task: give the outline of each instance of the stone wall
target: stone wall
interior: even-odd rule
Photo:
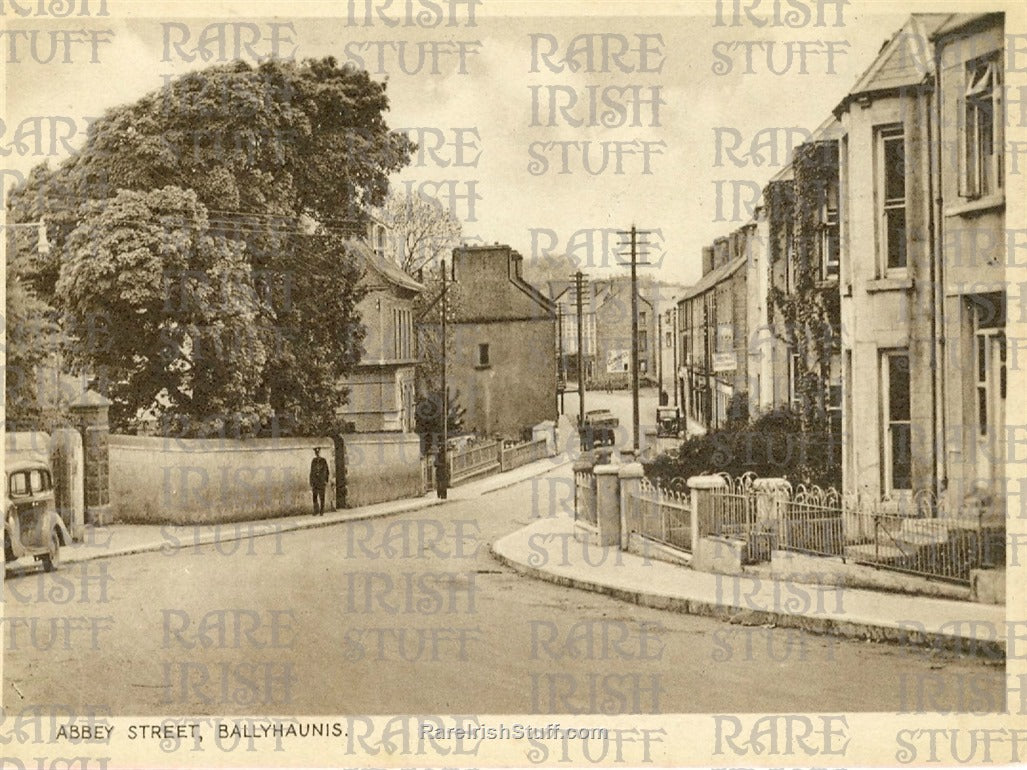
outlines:
[[[345,498],[343,506],[350,508],[393,500],[423,495],[420,444],[419,437],[413,433],[373,433],[347,434],[341,437],[344,455],[342,459],[345,470]]]
[[[320,447],[331,469],[335,468],[334,442],[329,438],[225,439],[186,439],[112,435],[109,440],[110,502],[113,520],[122,522],[191,524],[239,521],[312,513],[309,471],[314,447]],[[333,469],[326,493],[326,511],[335,509],[335,473]]]

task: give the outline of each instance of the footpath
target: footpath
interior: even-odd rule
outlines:
[[[778,626],[855,639],[932,647],[997,660],[1004,659],[1008,639],[1015,652],[1027,649],[1027,630],[1022,622],[1007,624],[1005,606],[855,588],[778,580],[759,575],[718,575],[623,551],[618,546],[598,546],[575,540],[573,517],[566,514],[537,519],[525,527],[494,542],[491,550],[496,560],[522,574],[557,584],[595,592],[648,607],[710,617],[745,626]]]
[[[86,526],[83,541],[61,548],[61,562],[65,564],[142,553],[212,545],[225,549],[236,547],[228,544],[253,537],[276,536],[286,532],[331,526],[342,523],[400,514],[439,506],[451,501],[472,499],[550,472],[572,461],[567,455],[543,459],[497,475],[487,477],[449,489],[447,501],[437,498],[434,491],[417,498],[409,498],[356,508],[327,511],[321,516],[306,514],[283,517],[212,524],[177,525],[113,524],[102,527]],[[30,560],[22,560],[13,564],[17,568],[30,564]]]

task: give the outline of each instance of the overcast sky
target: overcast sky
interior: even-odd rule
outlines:
[[[778,163],[716,166],[716,128],[725,136],[742,135],[744,150],[761,128],[816,128],[874,58],[882,43],[903,24],[905,13],[866,13],[900,4],[850,4],[843,8],[840,27],[834,2],[822,7],[827,26],[815,26],[817,6],[810,3],[810,24],[796,28],[774,24],[769,0],[761,29],[743,17],[740,27],[716,25],[715,2],[685,6],[708,15],[604,16],[499,16],[497,10],[512,7],[494,2],[475,8],[475,26],[467,26],[467,5],[456,5],[453,27],[445,4],[442,23],[431,29],[408,26],[402,13],[372,14],[369,27],[362,2],[334,4],[342,18],[280,16],[278,54],[301,58],[331,55],[366,66],[376,78],[388,77],[392,128],[421,128],[426,151],[440,131],[450,146],[418,157],[394,182],[428,192],[436,191],[463,221],[468,238],[509,243],[529,259],[546,249],[575,253],[597,277],[611,270],[600,230],[637,226],[662,231],[655,237],[662,278],[689,282],[698,278],[701,246],[743,224],[746,211],[735,217],[730,196],[718,202],[715,181],[722,180],[727,194],[733,179],[761,187],[783,163],[787,137],[780,136]],[[71,45],[72,64],[31,62],[23,41],[16,63],[7,51],[6,167],[23,173],[51,153],[21,152],[10,143],[19,123],[32,116],[67,115],[84,133],[87,118],[160,87],[164,78],[219,61],[223,53],[215,43],[205,49],[214,59],[185,61],[180,51],[193,55],[207,20],[176,17],[127,19],[112,17],[49,24],[21,22],[21,28],[114,30],[108,42],[97,43],[97,64],[85,42]],[[580,50],[575,71],[555,72],[575,35],[595,33],[592,64]],[[588,97],[604,94],[626,110],[612,113],[612,125],[588,126]],[[260,56],[272,52],[270,17],[254,18],[252,14],[234,19],[255,24],[260,38],[251,48]],[[766,47],[753,47],[752,73],[746,71],[744,41],[774,41],[773,57],[768,65]],[[550,98],[562,107],[572,97],[578,102],[568,115],[587,124],[573,127],[560,111],[551,121]],[[604,173],[587,174],[582,157],[586,142],[593,171],[603,163],[603,142],[610,151]],[[412,9],[431,24],[433,6],[415,2]],[[229,28],[223,58],[234,58],[235,28]],[[545,53],[555,41],[558,51],[546,60],[532,55],[532,41]],[[562,173],[563,146],[545,143],[579,141],[579,147],[567,146],[568,173]],[[635,152],[621,155],[621,173],[616,173],[616,147]],[[462,167],[453,145],[464,139]],[[637,108],[629,99],[635,92],[646,98]],[[407,75],[399,62],[401,44],[406,55]],[[650,147],[647,170],[641,142]],[[808,52],[803,73],[799,46]],[[623,41],[630,51],[615,60]],[[578,232],[595,230],[591,243]],[[437,71],[433,71],[432,48],[438,52]],[[653,108],[653,89],[662,103]],[[240,32],[244,42],[252,28]]]

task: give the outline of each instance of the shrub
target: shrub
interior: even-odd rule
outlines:
[[[840,437],[829,432],[826,422],[810,426],[804,432],[799,414],[787,409],[778,409],[762,414],[753,422],[730,421],[728,427],[685,440],[675,456],[663,454],[646,465],[647,477],[669,486],[675,478],[686,479],[691,476],[724,472],[734,478],[750,471],[760,477],[783,477],[794,485],[801,483],[841,488]]]

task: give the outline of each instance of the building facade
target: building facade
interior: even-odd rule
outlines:
[[[756,235],[755,225],[750,223],[726,237],[720,238],[702,251],[703,275],[695,285],[681,295],[677,303],[680,347],[678,386],[684,413],[692,423],[707,431],[724,427],[731,418],[744,418],[747,408],[740,411],[739,399],[749,399],[749,290],[755,285],[754,264],[749,252]]]
[[[595,282],[592,298],[595,305],[596,363],[590,385],[599,388],[625,388],[631,386],[632,322],[631,280],[627,275]],[[637,316],[638,372],[640,383],[656,382],[657,347],[656,341],[658,283],[638,280],[637,285]]]
[[[364,242],[350,241],[349,248],[363,259],[365,267],[359,285],[366,292],[356,307],[365,329],[362,358],[344,383],[349,392],[347,402],[336,411],[357,433],[390,432],[414,432],[415,389],[417,357],[414,336],[414,302],[424,288],[378,251]]]
[[[829,432],[840,438],[842,491],[919,515],[960,517],[971,509],[1001,519],[1006,503],[1007,334],[1010,231],[1006,202],[1008,184],[1003,97],[1007,74],[1003,14],[914,14],[882,47],[872,63],[807,142],[794,148],[790,161],[765,188],[753,222],[703,250],[703,279],[678,302],[681,398],[691,418],[709,429],[723,424],[725,398],[747,387],[751,411],[782,406],[821,409]],[[738,242],[748,243],[748,261],[740,257]],[[746,339],[744,351],[733,340]]]
[[[933,63],[937,85],[933,107],[937,131],[935,191],[935,244],[940,256],[935,265],[934,325],[939,337],[932,352],[940,361],[932,387],[938,403],[936,432],[944,451],[936,458],[938,483],[953,513],[963,512],[967,502],[984,502],[991,515],[1004,518],[1008,491],[1006,424],[1009,356],[1007,352],[1008,266],[1014,263],[1006,203],[1008,183],[1004,153],[1006,120],[1002,99],[1007,76],[1003,14],[953,14],[933,30]],[[1022,196],[1018,214],[1023,215]]]
[[[454,249],[451,278],[459,285],[461,298],[449,328],[452,342],[448,365],[449,387],[465,410],[464,423],[466,428],[481,435],[519,438],[535,424],[557,418],[557,312],[555,303],[521,277],[522,256],[508,246],[498,245],[466,247]]]

